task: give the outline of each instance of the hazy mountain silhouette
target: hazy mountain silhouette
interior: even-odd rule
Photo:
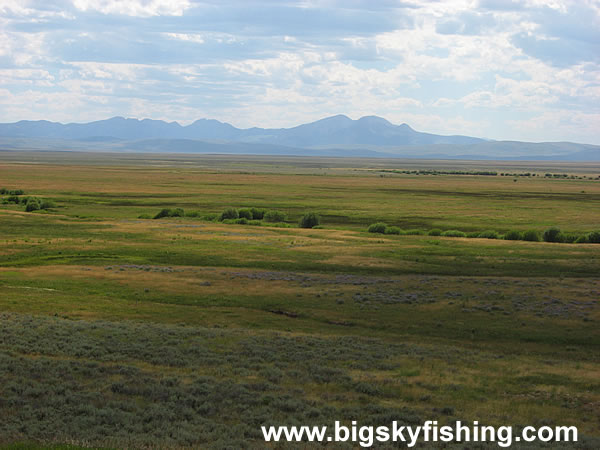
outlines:
[[[110,119],[81,124],[63,124],[45,121],[24,121],[8,124],[0,124],[0,136],[9,137],[48,138],[85,140],[90,138],[107,137],[130,140],[149,139],[153,138],[170,139],[219,140],[242,142],[256,142],[300,147],[352,145],[383,146],[441,144],[461,144],[483,142],[483,139],[460,136],[442,136],[414,131],[408,124],[394,125],[382,118],[374,116],[363,117],[357,120],[353,120],[343,115],[337,115],[291,128],[273,129],[256,128],[239,129],[229,124],[207,119],[198,120],[187,126],[182,126],[176,122],[167,122],[147,119],[141,120],[116,117]]]
[[[200,119],[185,127],[176,122],[146,119],[141,120],[119,117],[87,123],[75,123],[63,124],[41,120],[0,124],[0,149],[53,149],[102,151],[128,151],[271,154],[293,155],[362,156],[453,158],[521,159],[591,160],[600,161],[600,146],[564,142],[542,143],[530,143],[511,141],[493,141],[467,136],[446,136],[420,132],[413,129],[408,124],[395,125],[383,118],[375,116],[367,116],[354,120],[344,115],[338,115],[290,128],[271,129],[259,128],[239,129],[229,124],[211,119]]]

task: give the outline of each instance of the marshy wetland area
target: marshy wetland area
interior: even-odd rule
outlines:
[[[370,424],[475,421],[491,425],[535,426],[576,425],[580,442],[546,447],[600,449],[600,164],[537,162],[459,161],[50,152],[0,152],[0,445],[10,448],[265,448],[260,425],[324,425],[339,420]],[[304,448],[308,445],[287,443],[285,448]],[[464,448],[458,442],[445,448]]]

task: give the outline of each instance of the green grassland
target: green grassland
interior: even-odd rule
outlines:
[[[382,221],[404,229],[482,231],[539,230],[558,225],[564,233],[587,233],[600,229],[600,184],[597,166],[555,166],[551,163],[431,162],[433,170],[501,170],[542,174],[531,177],[382,173],[382,169],[428,169],[427,162],[245,157],[12,153],[0,154],[0,188],[25,190],[25,194],[54,202],[50,209],[26,213],[22,204],[0,203],[0,444],[20,449],[39,446],[263,448],[260,425],[330,424],[338,420],[380,425],[395,420],[414,425],[429,419],[447,423],[459,420],[498,425],[577,425],[581,435],[580,449],[600,447],[600,245],[457,238],[421,235],[380,235],[366,232],[369,224]],[[230,207],[284,211],[289,226],[227,224],[202,218]],[[309,210],[322,216],[322,228],[298,229],[298,219]],[[147,219],[163,208],[182,208],[199,216]],[[548,171],[576,175],[571,178],[544,178]]]

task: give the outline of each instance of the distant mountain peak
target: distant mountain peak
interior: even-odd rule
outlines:
[[[161,120],[128,118],[119,116],[87,123],[71,123],[65,124],[41,120],[0,124],[0,148],[35,149],[69,149],[77,150],[177,152],[342,156],[357,156],[482,159],[544,159],[600,161],[600,146],[569,143],[531,143],[504,141],[493,141],[467,136],[444,136],[416,131],[405,123],[396,125],[381,117],[370,115],[354,120],[343,114],[339,114],[290,128],[265,129],[257,127],[242,129],[218,120],[202,118],[186,126]]]
[[[339,114],[331,116],[330,116],[316,121],[311,123],[332,122],[337,122],[341,123],[348,122],[352,122],[352,119],[347,116],[343,114]]]
[[[370,116],[364,116],[359,119],[358,118],[358,122],[371,123],[376,123],[380,124],[393,125],[386,119],[378,116],[372,115],[368,115]]]
[[[0,136],[11,137],[57,138],[62,139],[113,138],[128,140],[157,139],[181,139],[279,145],[300,148],[326,147],[333,148],[348,148],[358,146],[365,148],[378,147],[391,148],[410,145],[453,144],[465,144],[481,142],[481,139],[462,136],[441,136],[417,132],[405,124],[395,125],[384,118],[374,115],[370,115],[354,120],[343,114],[337,114],[323,119],[289,128],[268,129],[258,128],[239,129],[229,124],[213,119],[202,118],[185,127],[176,122],[167,122],[160,120],[127,118],[116,116],[109,119],[86,123],[69,124],[65,125],[51,122],[0,124]]]

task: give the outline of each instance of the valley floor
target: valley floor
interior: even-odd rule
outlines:
[[[51,445],[79,447],[264,448],[260,425],[332,425],[335,420],[377,425],[395,421],[417,425],[431,419],[443,424],[478,420],[481,424],[522,426],[577,425],[581,437],[577,448],[600,448],[600,245],[457,238],[427,235],[430,229],[474,231],[544,230],[557,225],[566,233],[588,233],[600,227],[600,181],[584,167],[570,168],[576,178],[548,178],[533,164],[516,170],[539,171],[542,177],[439,175],[380,173],[362,162],[340,160],[337,169],[331,162],[282,160],[278,169],[259,158],[236,165],[235,159],[156,162],[125,163],[105,154],[87,162],[82,155],[74,155],[77,165],[59,159],[53,164],[23,152],[20,161],[0,156],[0,187],[53,201],[50,208],[26,213],[22,204],[0,204],[0,446],[17,449]],[[208,219],[228,207],[273,209],[286,213],[286,223],[230,224]],[[366,232],[369,224],[381,221],[400,228],[423,230],[421,234],[387,235]],[[298,229],[298,219],[308,210],[321,215],[322,228]],[[148,220],[162,208],[179,208],[199,214]]]

